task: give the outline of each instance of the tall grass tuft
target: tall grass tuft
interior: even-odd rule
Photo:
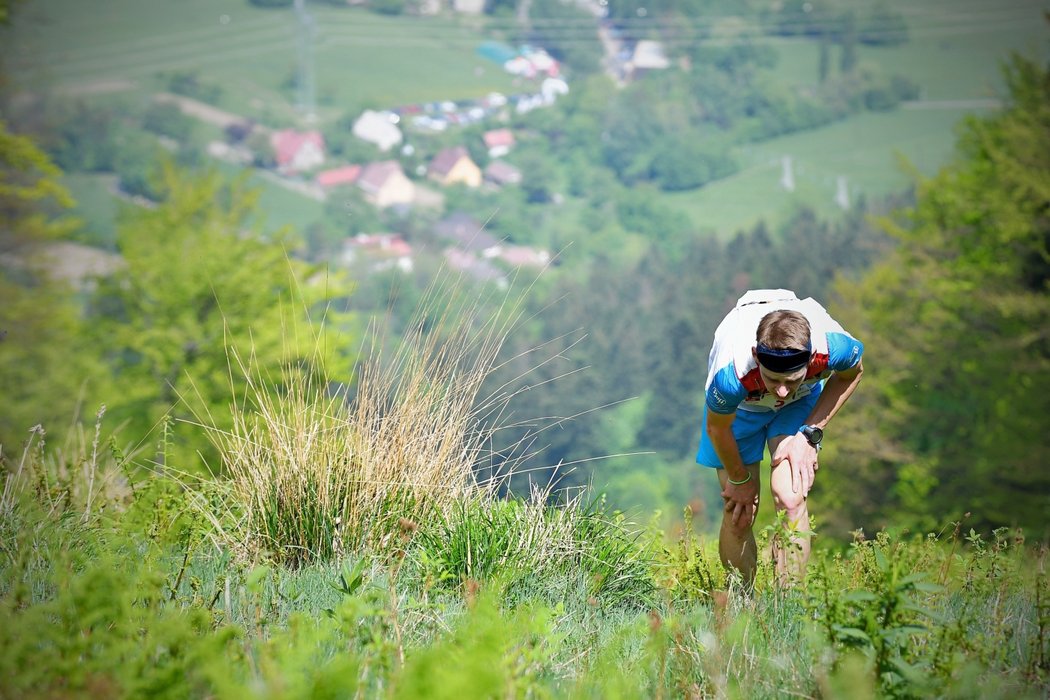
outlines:
[[[631,535],[626,524],[609,515],[596,504],[585,506],[578,497],[561,507],[549,506],[549,493],[537,489],[528,500],[498,500],[486,498],[463,500],[450,513],[433,518],[421,527],[416,537],[415,557],[421,564],[423,578],[449,588],[472,582],[495,581],[503,588],[508,599],[543,597],[557,588],[555,582],[571,579],[594,604],[644,608],[656,603],[653,554],[640,540],[643,535]]]
[[[496,365],[499,350],[518,320],[521,305],[505,299],[492,316],[482,317],[483,302],[467,296],[457,285],[444,282],[431,287],[398,343],[386,342],[376,333],[366,357],[359,364],[352,389],[332,389],[324,371],[287,370],[279,383],[258,375],[251,361],[231,350],[231,365],[247,377],[247,395],[234,406],[232,430],[208,430],[222,456],[222,467],[228,476],[229,510],[236,523],[232,534],[248,553],[265,553],[293,567],[338,556],[344,552],[379,547],[396,532],[400,518],[450,517],[459,503],[493,494],[495,483],[479,483],[474,474],[490,457],[488,446],[511,395],[478,396],[483,382]]]

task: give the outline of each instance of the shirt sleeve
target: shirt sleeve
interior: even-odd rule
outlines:
[[[709,410],[715,413],[726,415],[734,413],[746,396],[746,390],[736,375],[733,364],[725,366],[715,374],[706,391],[706,405]]]
[[[860,360],[864,350],[864,346],[862,342],[845,333],[829,332],[827,336],[829,357],[828,368],[835,371],[843,371],[855,367]]]

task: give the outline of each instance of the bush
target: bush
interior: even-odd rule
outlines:
[[[186,142],[192,134],[195,124],[192,118],[182,113],[178,106],[174,104],[153,101],[143,114],[143,127],[147,130],[160,135],[166,136],[181,142]]]
[[[694,141],[688,137],[670,140],[654,155],[651,166],[651,176],[663,191],[678,191],[698,188],[712,181],[724,178],[736,172],[737,166],[725,148],[713,148]]]

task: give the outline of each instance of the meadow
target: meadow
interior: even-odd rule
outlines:
[[[857,532],[850,545],[817,542],[806,580],[782,583],[764,556],[754,588],[746,589],[718,563],[715,540],[695,532],[686,510],[684,529],[674,537],[577,496],[554,505],[543,491],[515,500],[499,496],[498,481],[476,479],[491,433],[476,428],[477,411],[498,413],[504,399],[476,402],[478,389],[519,317],[470,318],[442,312],[439,294],[428,308],[441,334],[412,333],[387,362],[370,363],[348,403],[308,375],[286,376],[275,397],[258,375],[235,407],[232,429],[199,422],[222,456],[209,473],[173,460],[161,428],[158,443],[133,450],[116,442],[100,407],[95,423],[52,445],[41,428],[32,430],[0,493],[0,697],[334,698],[338,697],[749,698],[976,697],[1040,699],[1050,690],[1050,585],[1045,544],[1027,542],[1021,531],[975,532],[960,519],[933,533]],[[774,539],[796,536],[775,520],[758,534],[764,551]]]
[[[292,9],[268,10],[255,7],[243,0],[197,1],[174,3],[111,0],[99,6],[60,0],[40,0],[27,4],[11,37],[8,70],[24,89],[62,90],[75,93],[136,91],[147,95],[165,87],[160,75],[192,71],[203,84],[222,86],[218,107],[272,125],[287,125],[301,118],[293,83],[300,60],[299,24]],[[316,70],[314,81],[321,122],[367,107],[388,108],[429,101],[478,98],[492,91],[513,92],[513,77],[476,53],[477,46],[489,36],[475,27],[454,20],[386,17],[358,9],[339,9],[311,6],[315,33],[311,53]]]
[[[914,184],[916,176],[931,176],[948,161],[956,145],[956,126],[961,119],[987,110],[944,107],[934,109],[908,108],[887,112],[868,112],[813,130],[789,135],[738,148],[734,154],[741,166],[740,172],[695,191],[663,194],[664,203],[686,213],[699,228],[714,230],[725,236],[763,221],[774,227],[805,206],[831,220],[843,210],[837,199],[840,177],[844,180],[849,204],[854,205],[863,197],[870,201],[904,190]],[[795,188],[789,192],[782,184],[785,157],[790,159]]]

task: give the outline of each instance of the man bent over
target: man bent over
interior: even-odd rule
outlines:
[[[717,328],[709,360],[702,434],[696,462],[718,469],[724,507],[719,539],[720,558],[727,568],[739,571],[748,589],[753,585],[757,564],[757,547],[752,529],[759,502],[760,482],[759,466],[767,444],[771,457],[770,485],[776,511],[785,513],[791,532],[809,531],[807,498],[818,468],[819,450],[827,424],[857,388],[862,372],[863,344],[848,333],[812,297],[800,301],[792,291],[779,289],[747,291]],[[809,537],[797,536],[790,547],[774,542],[773,555],[781,583],[803,576],[810,551]]]

